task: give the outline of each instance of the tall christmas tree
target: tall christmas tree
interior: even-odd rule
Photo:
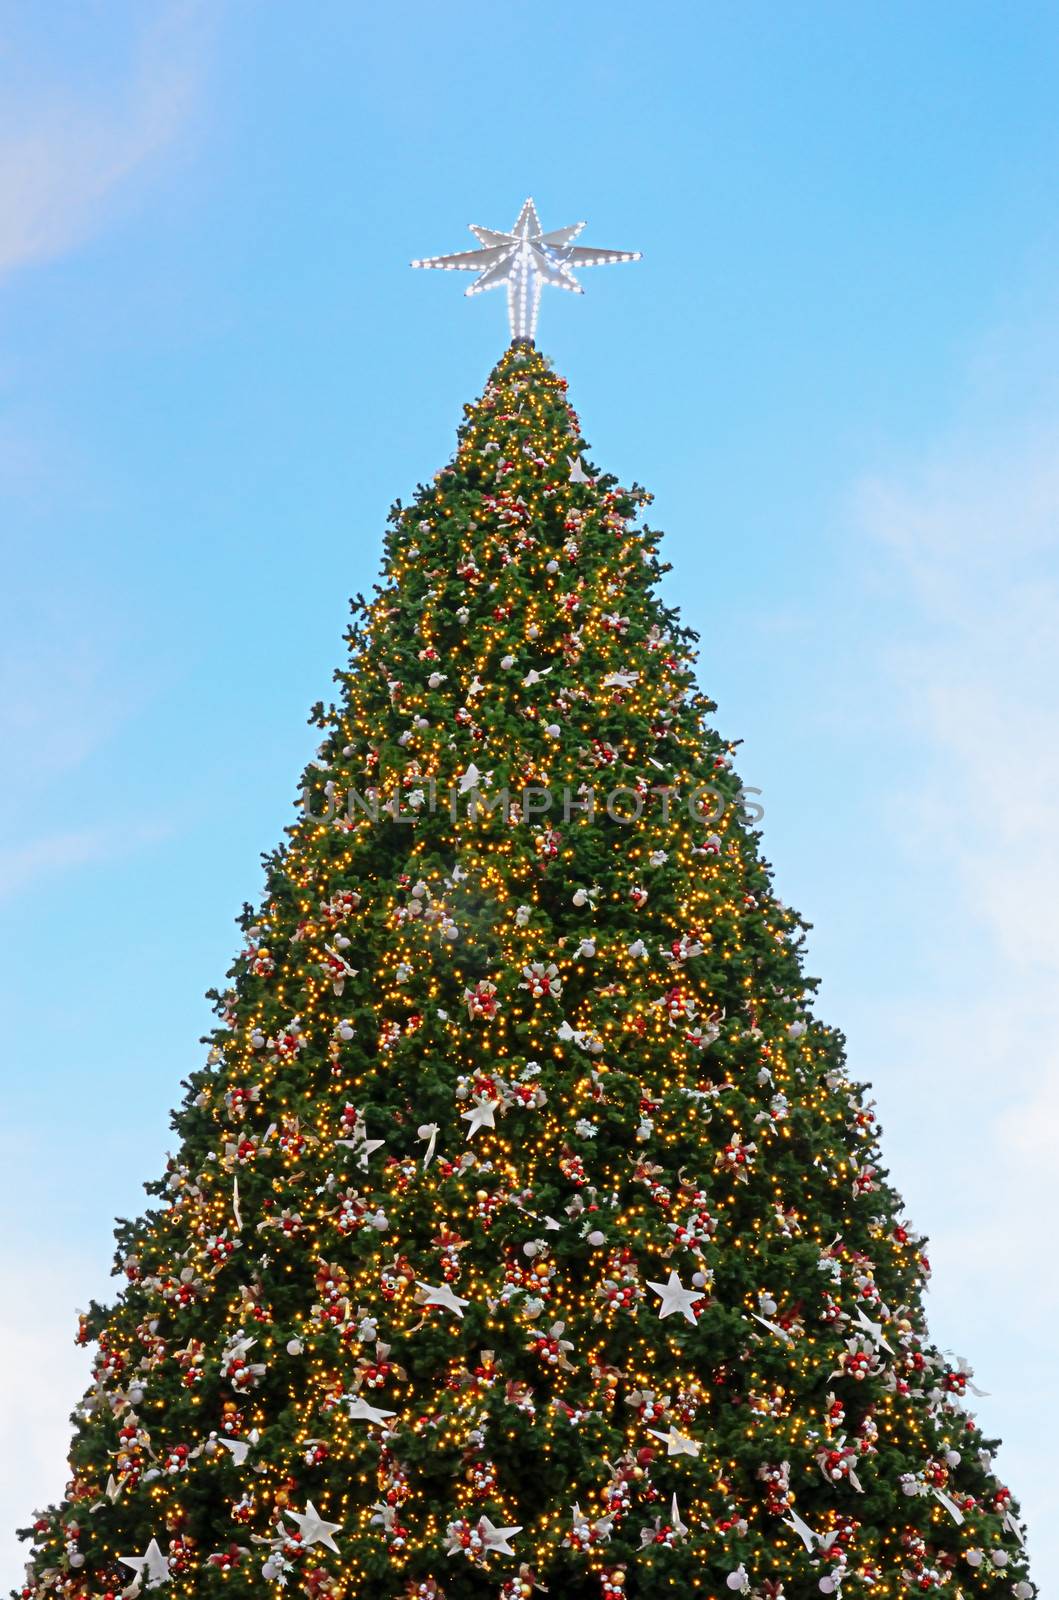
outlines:
[[[563,381],[527,339],[541,281],[576,287],[570,268],[618,256],[572,246],[575,229],[544,236],[530,207],[509,236],[476,229],[483,249],[443,260],[508,286],[517,335],[462,424],[453,461],[390,518],[381,585],[355,611],[337,702],[312,711],[322,735],[287,842],[268,858],[264,899],[240,918],[246,941],[216,1002],[218,1021],[174,1121],[177,1147],[142,1219],[119,1225],[116,1271],[127,1280],[111,1308],[92,1305],[79,1337],[96,1348],[93,1385],[77,1410],[66,1498],[34,1521],[25,1600],[111,1600],[157,1587],[181,1597],[304,1595],[311,1600],[610,1600],[668,1596],[1031,1597],[1017,1509],[965,1404],[971,1373],[930,1344],[921,1302],[928,1261],[880,1165],[873,1107],[845,1072],[842,1036],[816,1018],[800,954],[805,924],[776,898],[726,742],[693,680],[694,637],[658,597],[658,536],[640,518],[650,496],[594,468]]]

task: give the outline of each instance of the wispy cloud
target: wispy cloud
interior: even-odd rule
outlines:
[[[31,1547],[16,1543],[13,1528],[25,1526],[35,1509],[62,1498],[71,1433],[68,1416],[73,1400],[87,1388],[89,1374],[88,1353],[73,1346],[76,1318],[71,1311],[72,1297],[83,1291],[86,1306],[93,1287],[85,1267],[50,1248],[46,1262],[28,1242],[18,1249],[8,1241],[0,1253],[0,1273],[7,1288],[0,1323],[0,1544],[6,1576],[13,1582]]]
[[[92,863],[122,858],[134,850],[166,837],[171,830],[167,824],[132,826],[92,827],[44,835],[26,844],[0,850],[0,901],[15,895],[44,876]]]
[[[102,626],[79,615],[75,601],[54,596],[41,600],[25,599],[20,614],[6,625],[0,656],[0,742],[8,772],[14,781],[0,801],[1,808],[17,803],[31,786],[74,768],[95,750],[136,705],[143,689],[121,671],[120,636],[116,620],[104,613]]]
[[[5,94],[0,114],[0,273],[60,255],[81,242],[99,227],[116,195],[164,151],[184,126],[195,95],[199,72],[196,46],[199,11],[195,5],[168,6],[143,35],[131,74],[116,94],[89,96],[60,83],[34,84],[18,95]]]
[[[152,172],[189,123],[205,65],[208,16],[200,0],[164,0],[156,7],[128,10],[125,31],[116,25],[116,41],[129,60],[121,71],[94,29],[95,53],[83,64],[75,45],[51,52],[51,76],[42,77],[20,53],[13,24],[0,31],[0,276],[68,252],[103,226],[119,196]],[[9,573],[19,596],[9,607],[0,648],[0,745],[8,781],[0,797],[0,828],[7,842],[0,852],[0,897],[9,898],[32,885],[39,877],[116,855],[127,835],[135,846],[157,838],[157,830],[125,829],[108,817],[99,823],[82,809],[73,786],[65,797],[75,823],[42,816],[41,796],[54,796],[55,778],[67,784],[151,692],[146,677],[128,666],[133,650],[129,626],[102,589],[89,598],[77,578],[59,585],[45,555],[36,577]],[[26,498],[38,506],[65,470],[48,440],[48,420],[37,415],[30,430],[6,416],[0,436],[0,471],[6,496]]]
[[[984,921],[1007,965],[1038,985],[1043,971],[1059,976],[1059,774],[1059,425],[997,457],[957,452],[908,485],[865,485],[861,500],[864,521],[888,551],[919,625],[889,660],[905,691],[903,714],[929,740],[938,760],[936,776],[919,796],[933,838],[956,870],[969,913]]]
[[[936,1122],[932,1139],[921,1133],[919,1192],[938,1195],[936,1213],[919,1218],[934,1235],[939,1270],[936,1303],[943,1324],[967,1329],[989,1387],[998,1395],[986,1418],[1007,1435],[1002,1465],[1023,1499],[1040,1568],[1059,1572],[1059,1550],[1047,1501],[1051,1459],[1040,1433],[1040,1411],[1059,1402],[1053,1370],[1059,1287],[1051,1266],[1059,1191],[1059,757],[1059,425],[1037,425],[994,449],[974,430],[950,442],[919,470],[861,486],[860,523],[873,536],[871,585],[888,587],[902,621],[900,642],[887,647],[880,664],[893,694],[892,750],[899,751],[910,733],[926,756],[910,789],[903,769],[904,842],[924,876],[915,914],[938,951],[939,983],[929,1001],[892,1008],[885,1039]]]
[[[10,899],[42,876],[119,855],[126,837],[142,844],[141,829],[75,813],[77,821],[50,826],[41,816],[40,797],[61,781],[70,807],[80,804],[74,775],[99,751],[136,709],[146,691],[143,679],[137,682],[121,666],[128,647],[105,616],[81,617],[76,602],[55,598],[33,603],[27,600],[7,625],[0,650],[0,746],[8,779],[0,798],[0,900]]]

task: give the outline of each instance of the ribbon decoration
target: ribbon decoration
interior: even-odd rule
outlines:
[[[428,1168],[435,1154],[437,1137],[440,1131],[439,1125],[435,1123],[420,1125],[417,1131],[418,1138],[427,1142],[427,1148],[423,1163],[424,1171]]]
[[[957,1525],[962,1525],[965,1520],[964,1514],[957,1504],[943,1491],[935,1486],[933,1492],[936,1498],[949,1513]]]
[[[785,1329],[778,1324],[752,1311],[750,1315],[763,1326],[788,1343],[793,1343],[792,1335]]]

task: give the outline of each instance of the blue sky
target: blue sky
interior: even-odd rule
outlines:
[[[1006,1437],[1001,1469],[1025,1502],[1043,1592],[1059,1580],[1052,1428],[1059,1423],[1053,1230],[1059,1133],[1059,627],[1059,113],[1059,14],[1051,5],[958,3],[584,4],[200,5],[57,0],[45,10],[0,3],[0,519],[4,583],[0,723],[9,776],[0,799],[6,1126],[0,1132],[0,1262],[9,1291],[0,1343],[2,1527],[61,1491],[66,1415],[84,1380],[71,1340],[75,1307],[107,1292],[112,1216],[135,1212],[167,1146],[167,1116],[210,1016],[202,992],[222,978],[237,943],[234,914],[260,887],[259,854],[277,842],[311,738],[304,716],[339,662],[348,595],[374,581],[385,510],[446,460],[463,402],[475,396],[507,338],[500,296],[464,301],[459,279],[408,272],[409,258],[465,247],[469,220],[505,228],[532,193],[547,228],[588,217],[587,242],[644,250],[641,264],[585,274],[585,298],[545,293],[539,339],[568,377],[598,464],[650,486],[675,568],[668,592],[702,635],[701,676],[726,734],[743,737],[742,777],[764,790],[766,847],[781,892],[813,922],[810,968],[823,976],[822,1010],[847,1031],[854,1072],[875,1082],[892,1176],[935,1245],[934,1333],[976,1364],[986,1431]],[[18,1579],[19,1551],[0,1531],[1,1579]]]

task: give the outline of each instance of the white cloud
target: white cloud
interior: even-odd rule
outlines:
[[[944,461],[910,488],[867,487],[862,497],[863,519],[893,557],[893,572],[918,616],[913,636],[891,655],[891,666],[905,688],[903,715],[928,740],[937,759],[936,776],[920,796],[935,841],[942,821],[941,846],[957,873],[969,915],[983,920],[1013,973],[1038,987],[1045,972],[1059,978],[1059,665],[1059,427],[1004,457],[983,460],[979,451]]]
[[[75,46],[53,52],[67,63],[67,78],[42,83],[20,57],[9,26],[0,37],[0,275],[69,251],[103,225],[117,197],[150,171],[186,126],[202,72],[207,14],[200,0],[162,0],[142,26],[135,11],[129,63],[121,72],[94,32],[92,57],[75,85],[79,56]],[[67,778],[99,749],[150,692],[141,670],[129,670],[130,630],[122,618],[110,614],[110,598],[56,585],[44,566],[39,595],[30,586],[8,610],[0,657],[0,748],[9,781],[0,796],[0,830],[10,843],[0,850],[0,897],[11,896],[46,873],[119,854],[127,831],[118,823],[85,820],[74,788],[63,792],[75,824],[52,826],[40,815],[42,794],[54,798],[56,777]],[[0,472],[7,492],[23,494],[38,507],[54,481],[64,478],[44,440],[40,418],[24,435],[8,419],[0,436]],[[161,829],[132,827],[132,843],[150,842]],[[118,27],[117,45],[130,43]]]
[[[28,1244],[16,1251],[8,1242],[0,1253],[0,1280],[6,1285],[0,1322],[0,1559],[4,1578],[16,1584],[30,1547],[16,1540],[13,1529],[29,1524],[34,1510],[61,1499],[67,1479],[66,1462],[71,1436],[69,1412],[89,1383],[89,1353],[73,1345],[76,1322],[71,1303],[84,1278],[84,1268],[50,1249],[46,1261]]]
[[[98,227],[116,193],[161,154],[183,127],[192,103],[197,79],[194,40],[198,8],[192,5],[168,6],[141,39],[137,62],[117,94],[78,95],[68,87],[36,84],[16,96],[5,90],[0,117],[0,275],[33,262],[52,258],[77,245]]]
[[[0,799],[0,806],[20,805],[35,785],[75,768],[98,748],[137,704],[143,688],[122,673],[119,647],[122,643],[112,616],[81,618],[76,602],[52,597],[43,605],[24,598],[18,613],[6,626],[0,663],[0,746],[14,783]]]
[[[169,823],[88,816],[78,783],[78,770],[100,751],[144,701],[152,687],[146,673],[134,674],[126,665],[133,643],[120,637],[118,624],[102,606],[92,606],[86,619],[75,601],[51,597],[44,603],[25,600],[7,624],[0,652],[0,748],[8,777],[0,801],[0,901],[17,894],[44,875],[117,856],[167,835]],[[57,791],[63,796],[65,819],[61,825],[50,824],[41,813],[40,794]]]
[[[121,825],[91,827],[44,835],[24,845],[0,849],[0,901],[15,895],[45,875],[96,862],[122,858],[134,850],[166,837],[170,831],[169,824],[160,823],[156,825]]]
[[[1051,1451],[1041,1416],[1059,1405],[1053,1331],[1059,1318],[1059,1279],[1052,1268],[1059,1197],[1059,636],[1059,428],[1056,424],[990,451],[973,432],[950,443],[925,470],[861,487],[859,521],[872,534],[870,588],[888,591],[901,632],[880,663],[891,692],[893,752],[904,752],[909,734],[915,739],[917,777],[903,795],[904,842],[914,859],[909,881],[923,874],[913,911],[939,977],[930,1000],[910,1008],[898,999],[885,1019],[884,1049],[903,1064],[900,1077],[916,1100],[898,1116],[900,1142],[920,1158],[910,1187],[922,1206],[937,1268],[931,1313],[943,1336],[965,1340],[992,1397],[980,1407],[987,1430],[1004,1433],[1001,1468],[1024,1503],[1038,1583],[1059,1579]],[[908,784],[908,762],[899,762],[901,784]]]

